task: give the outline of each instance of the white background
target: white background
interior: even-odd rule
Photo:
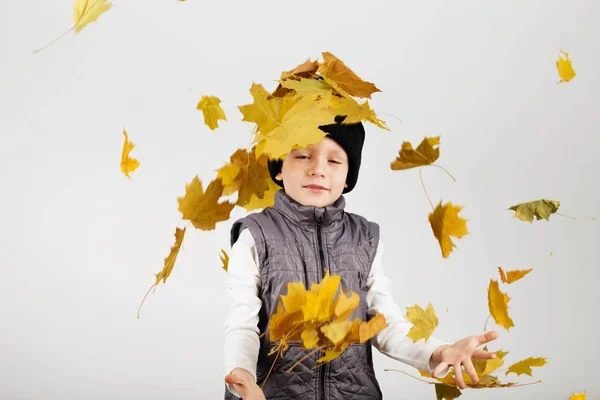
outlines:
[[[385,269],[393,281],[394,296],[401,306],[433,304],[441,321],[434,336],[450,341],[482,332],[488,314],[487,289],[490,278],[498,279],[497,265],[507,269],[537,268],[521,282],[500,287],[511,296],[510,315],[516,324],[489,347],[507,350],[506,366],[527,357],[547,357],[548,365],[534,369],[533,377],[499,374],[500,380],[543,383],[510,389],[466,390],[460,399],[568,399],[572,393],[587,390],[590,399],[600,395],[598,376],[599,221],[574,220],[558,216],[531,224],[517,220],[506,208],[517,203],[541,198],[561,200],[560,212],[577,217],[600,216],[600,161],[598,157],[600,114],[600,6],[594,1],[496,2],[332,1],[307,3],[272,1],[114,0],[115,7],[77,34],[72,32],[39,54],[32,52],[72,26],[73,1],[9,0],[0,4],[0,296],[0,399],[219,399],[223,393],[223,324],[228,305],[218,251],[229,245],[229,227],[246,212],[239,208],[212,232],[198,231],[190,227],[171,278],[147,299],[138,321],[136,309],[172,245],[175,226],[183,226],[176,199],[196,174],[207,184],[237,148],[246,146],[253,126],[242,122],[236,106],[252,102],[248,91],[253,81],[272,89],[280,73],[328,50],[384,92],[373,94],[372,105],[393,131],[388,133],[368,124],[358,187],[346,197],[348,209],[380,223],[386,247]],[[456,176],[455,183],[438,168],[424,168],[423,176],[432,199],[463,205],[471,234],[456,242],[459,248],[444,260],[426,218],[430,210],[416,171],[391,171],[389,166],[405,139],[416,145],[425,136],[442,135],[440,164]],[[374,366],[386,399],[435,399],[434,387],[385,368],[398,368],[416,376],[418,371],[377,353]],[[208,129],[195,105],[203,94],[220,96],[229,121],[213,132]],[[136,146],[131,155],[142,162],[130,181],[119,169],[124,126]],[[561,48],[570,53],[577,76],[570,83],[560,84],[555,64]],[[554,256],[538,265],[552,251]]]

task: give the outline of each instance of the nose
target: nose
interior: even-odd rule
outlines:
[[[311,161],[310,166],[308,171],[310,176],[324,176],[325,174],[325,166],[327,162],[328,161],[324,160],[320,157],[314,157]]]

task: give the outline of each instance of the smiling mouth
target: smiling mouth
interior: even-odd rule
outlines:
[[[320,192],[329,190],[321,186],[317,185],[307,185],[303,187],[312,191],[316,191]]]

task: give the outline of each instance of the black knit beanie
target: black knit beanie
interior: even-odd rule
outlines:
[[[348,186],[343,190],[343,194],[350,192],[356,184],[361,163],[362,148],[365,140],[365,132],[362,123],[342,124],[346,116],[336,116],[333,124],[319,126],[320,129],[328,134],[325,136],[330,138],[339,144],[346,152],[348,159],[348,172],[346,182]],[[281,171],[283,160],[279,159],[269,159],[268,166],[271,178],[279,186],[283,187],[283,182],[275,178],[277,174]]]

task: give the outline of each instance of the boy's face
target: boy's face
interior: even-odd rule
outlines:
[[[347,185],[346,180],[348,169],[348,156],[342,147],[332,139],[325,137],[320,143],[301,148],[293,149],[283,161],[282,169],[275,178],[283,181],[286,194],[302,205],[309,206],[324,207],[333,204],[340,196]]]

